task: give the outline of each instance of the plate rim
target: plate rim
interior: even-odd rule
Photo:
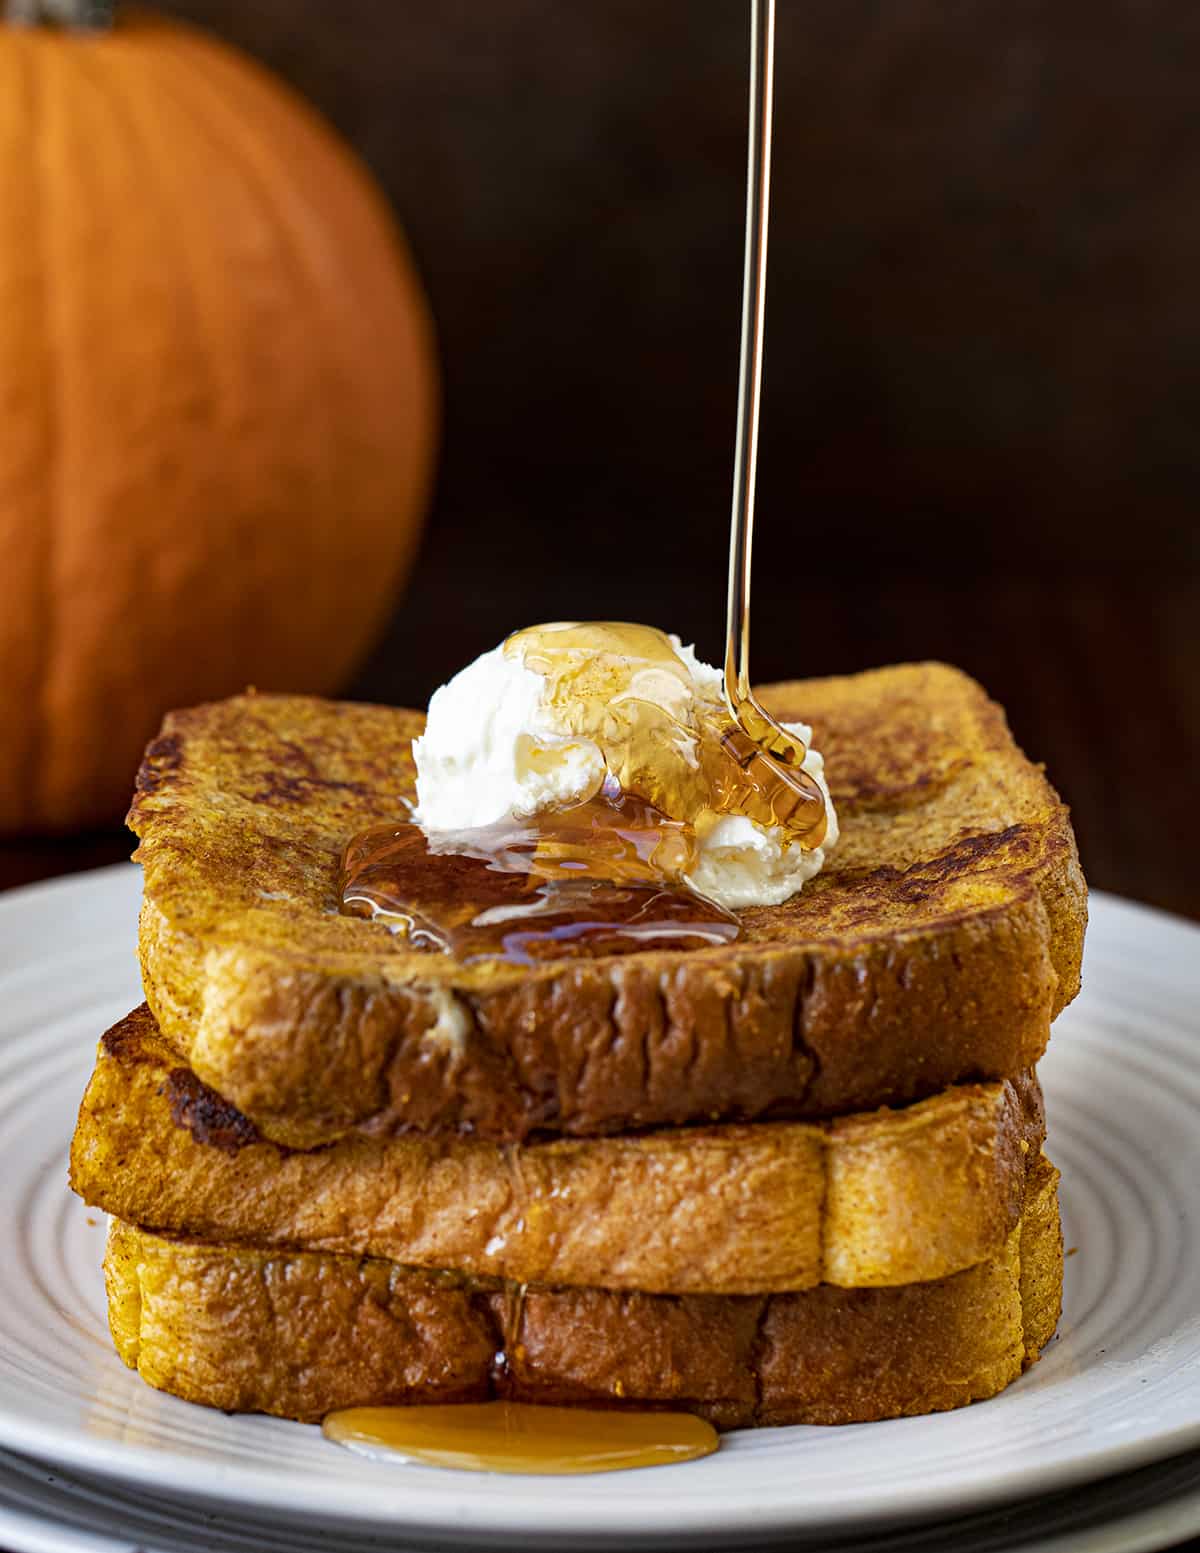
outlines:
[[[270,1492],[271,1477],[237,1465],[221,1464],[210,1486],[195,1482],[196,1465],[174,1452],[107,1441],[71,1443],[71,1434],[51,1428],[32,1429],[8,1410],[0,1408],[0,1445],[71,1470],[160,1492],[167,1491],[210,1506],[249,1507],[295,1519],[317,1517],[331,1525],[417,1537],[522,1537],[531,1548],[559,1547],[566,1537],[579,1549],[623,1546],[632,1535],[645,1544],[715,1546],[734,1538],[765,1540],[796,1531],[796,1516],[803,1513],[805,1530],[830,1533],[946,1519],[1080,1487],[1104,1477],[1132,1472],[1200,1446],[1200,1420],[1170,1431],[1111,1446],[1093,1454],[1031,1470],[1012,1469],[981,1482],[911,1494],[849,1514],[836,1512],[827,1518],[811,1506],[731,1509],[714,1529],[710,1507],[689,1521],[676,1498],[653,1505],[639,1501],[635,1511],[601,1528],[580,1526],[565,1506],[542,1505],[537,1525],[531,1525],[529,1502],[498,1500],[486,1503],[460,1502],[453,1522],[422,1502],[407,1484],[404,1505],[385,1515],[382,1509],[330,1503],[325,1479],[322,1491],[307,1493],[299,1473]],[[546,1512],[554,1509],[564,1518],[552,1520]]]
[[[1106,1553],[1154,1553],[1200,1532],[1200,1477],[1192,1484],[1154,1503],[1135,1502],[1135,1507],[1122,1511],[1118,1504],[1102,1523],[1088,1518],[1083,1525],[1060,1525],[1048,1533],[1036,1532],[1032,1538],[1017,1538],[1009,1545],[1009,1553],[1090,1553],[1102,1529]],[[126,1553],[130,1546],[123,1532],[111,1534],[102,1527],[86,1528],[54,1518],[53,1508],[33,1509],[6,1502],[5,1487],[23,1471],[35,1477],[45,1466],[35,1457],[21,1456],[0,1446],[0,1536],[13,1553],[58,1553],[66,1546],[69,1553]],[[970,1537],[978,1530],[974,1518],[929,1524],[929,1534],[938,1538],[938,1553],[970,1553]],[[105,1497],[114,1492],[124,1501],[116,1507],[126,1511],[137,1487],[90,1475],[73,1479],[74,1485]],[[137,1547],[149,1553],[172,1553],[172,1546],[138,1534]],[[339,1522],[316,1527],[319,1536],[355,1533]],[[812,1537],[793,1544],[797,1553],[818,1553],[819,1544]],[[245,1520],[231,1529],[239,1536],[253,1535],[260,1523]],[[859,1547],[851,1537],[841,1547],[841,1553],[871,1553],[870,1547]],[[52,1500],[63,1492],[52,1479],[40,1492]],[[199,1523],[212,1516],[198,1505],[188,1511]],[[397,1545],[399,1553],[425,1553],[408,1543]],[[37,1537],[36,1541],[24,1539],[25,1526]],[[915,1528],[901,1525],[898,1530],[911,1536]],[[1039,1502],[1030,1500],[1028,1508],[1035,1513]],[[188,1534],[195,1537],[198,1527],[188,1526]],[[14,1524],[21,1543],[12,1540]],[[108,1538],[101,1548],[96,1537]],[[1200,1457],[1190,1454],[1200,1469]],[[64,1545],[64,1534],[73,1540]]]

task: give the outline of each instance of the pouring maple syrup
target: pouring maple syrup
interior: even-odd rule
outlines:
[[[720,1439],[707,1421],[687,1413],[613,1411],[492,1401],[483,1403],[346,1409],[328,1416],[323,1427],[326,1438],[368,1455],[384,1451],[417,1464],[516,1474],[580,1474],[671,1464],[712,1454]]]
[[[523,963],[573,956],[624,953],[648,947],[688,948],[728,942],[739,933],[737,918],[689,886],[697,826],[706,817],[737,814],[784,831],[789,844],[811,851],[824,841],[827,820],[823,792],[803,766],[807,748],[756,702],[749,680],[750,582],[763,342],[773,85],[774,0],[752,0],[751,75],[744,286],[731,533],[723,706],[695,695],[688,667],[665,634],[649,627],[613,622],[540,626],[514,634],[503,650],[543,677],[547,698],[567,734],[602,736],[608,774],[603,787],[569,808],[542,812],[529,820],[430,838],[412,821],[372,828],[351,841],[342,859],[342,910],[381,919],[405,931],[411,947],[452,953],[464,961],[489,956]]]
[[[740,338],[739,383],[728,577],[724,697],[733,726],[724,733],[721,743],[746,778],[741,801],[750,806],[763,794],[768,808],[803,847],[816,848],[825,837],[827,820],[823,795],[813,778],[801,768],[807,752],[803,743],[760,706],[751,689],[749,669],[753,527],[755,507],[765,315],[774,91],[775,0],[751,0],[751,57],[742,316]],[[743,812],[759,817],[749,806]]]
[[[737,919],[687,886],[698,813],[737,814],[784,829],[791,845],[815,850],[826,836],[824,793],[803,767],[806,746],[756,702],[749,680],[750,580],[763,340],[773,92],[774,0],[751,0],[751,68],[744,287],[730,555],[723,712],[705,707],[690,720],[672,715],[672,681],[684,692],[687,669],[666,636],[649,628],[616,623],[544,627],[516,634],[506,645],[530,666],[559,681],[581,734],[587,717],[603,712],[609,780],[574,807],[431,842],[414,823],[378,827],[352,840],[343,858],[343,911],[390,919],[405,928],[412,944],[467,959],[486,954],[521,961],[658,946],[678,948],[725,941],[738,933]],[[324,1420],[327,1437],[353,1449],[390,1452],[426,1464],[508,1472],[589,1473],[689,1459],[717,1449],[712,1427],[691,1415],[581,1410],[497,1403],[342,1410]],[[654,681],[655,695],[638,696],[636,683],[613,695],[613,662],[633,657]]]

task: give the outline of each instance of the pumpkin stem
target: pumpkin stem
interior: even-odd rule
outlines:
[[[0,7],[6,22],[23,25],[50,23],[75,30],[94,31],[107,30],[112,24],[115,0],[0,0]]]

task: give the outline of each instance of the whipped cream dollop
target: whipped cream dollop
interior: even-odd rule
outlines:
[[[519,632],[463,669],[430,698],[425,733],[412,743],[417,775],[417,804],[412,817],[430,835],[474,829],[578,804],[594,796],[609,777],[695,829],[696,857],[686,880],[699,892],[729,909],[784,903],[820,870],[839,833],[820,753],[809,747],[803,765],[824,793],[828,825],[822,846],[806,851],[781,827],[706,808],[697,748],[723,707],[723,677],[677,638],[645,627],[578,626],[567,623]],[[784,725],[808,746],[812,729],[798,723]]]

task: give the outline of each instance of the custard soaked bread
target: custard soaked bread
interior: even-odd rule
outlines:
[[[1053,1334],[1060,1308],[1062,1257],[1054,1169],[1039,1154],[1031,1163],[1024,1215],[992,1259],[938,1281],[884,1289],[844,1290],[825,1285],[803,1293],[752,1296],[620,1294],[591,1289],[529,1288],[414,1270],[381,1260],[166,1239],[114,1220],[106,1262],[110,1323],[118,1353],[150,1384],[193,1401],[234,1411],[259,1411],[310,1421],[343,1406],[479,1400],[494,1395],[548,1404],[687,1409],[726,1429],[756,1424],[855,1422],[948,1409],[995,1394],[1018,1376]]]
[[[509,1145],[457,1137],[350,1138],[312,1151],[291,1151],[263,1140],[249,1121],[195,1078],[157,1036],[149,1011],[142,1007],[103,1037],[72,1145],[71,1185],[88,1202],[126,1220],[204,1240],[342,1253],[532,1283],[676,1293],[771,1293],[829,1283],[855,1288],[937,1280],[998,1255],[1021,1214],[1028,1158],[1039,1151],[1045,1133],[1040,1090],[1031,1074],[1009,1082],[959,1086],[899,1111],[886,1110],[815,1123],[785,1122],[684,1129],[596,1139],[560,1139]]]
[[[823,1116],[908,1101],[965,1080],[1008,1078],[1032,1066],[1045,1046],[1050,1020],[1077,991],[1086,904],[1068,813],[1042,775],[1013,744],[1000,710],[962,673],[937,664],[768,688],[762,699],[778,716],[811,721],[838,807],[843,836],[821,874],[784,906],[741,912],[743,937],[726,947],[518,965],[414,952],[384,925],[338,913],[340,850],[357,831],[402,812],[413,783],[410,741],[423,725],[417,713],[300,698],[244,697],[171,715],[146,756],[130,818],[146,874],[140,945],[145,991],[166,1040],[194,1071],[273,1139],[302,1148],[358,1132],[376,1136],[451,1128],[511,1141],[542,1130],[583,1136],[680,1122]]]

